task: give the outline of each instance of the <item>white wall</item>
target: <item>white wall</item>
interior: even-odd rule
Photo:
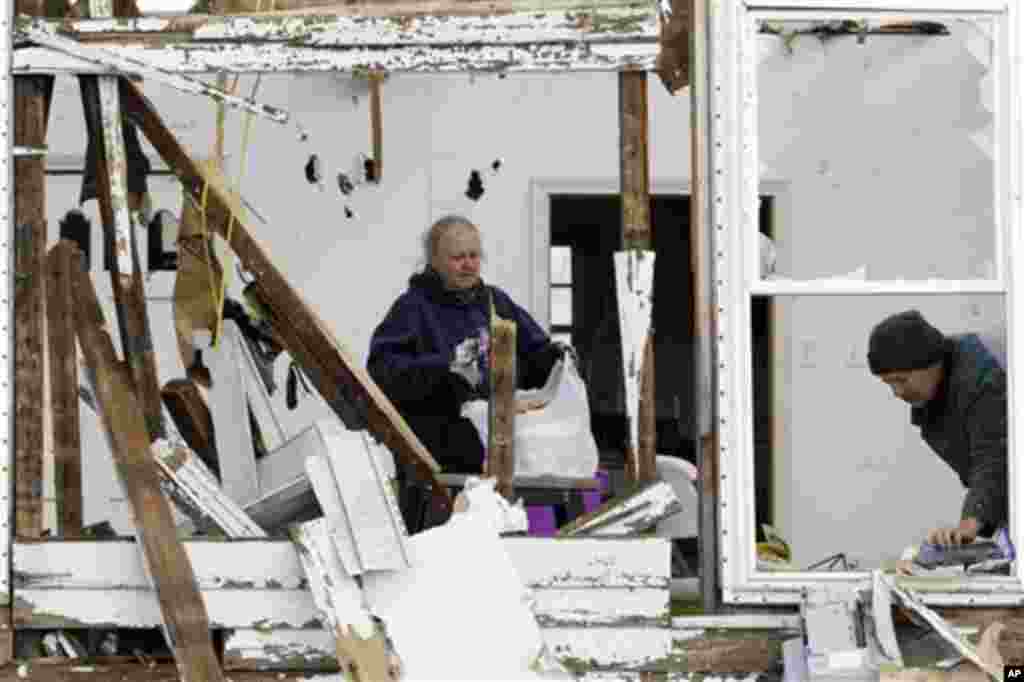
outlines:
[[[339,169],[348,171],[357,153],[371,153],[366,83],[335,75],[279,76],[261,78],[257,98],[290,110],[311,135],[308,142],[300,144],[294,130],[256,119],[250,127],[247,172],[242,180],[242,194],[267,222],[249,221],[256,234],[291,281],[335,331],[357,363],[365,362],[372,330],[421,264],[420,236],[434,217],[451,210],[466,213],[481,226],[487,255],[484,278],[505,287],[524,307],[532,308],[534,289],[547,283],[532,281],[535,248],[531,222],[530,182],[532,178],[614,179],[618,177],[617,80],[614,74],[582,74],[570,76],[522,75],[518,76],[394,75],[383,86],[384,182],[380,187],[360,186],[350,200],[358,218],[344,218],[345,202],[332,180]],[[688,98],[668,96],[655,78],[651,83],[652,178],[684,178],[689,174]],[[149,83],[144,88],[165,119],[195,156],[208,156],[213,148],[215,113],[213,103]],[[84,129],[76,81],[66,78],[59,82],[49,134],[50,149],[62,155],[84,153]],[[119,496],[105,455],[91,454],[101,463],[86,469],[93,501],[86,506],[88,523],[110,515],[110,499]],[[170,304],[157,302],[152,307],[162,382],[182,374],[170,328]],[[77,202],[78,186],[76,179],[61,178],[51,181],[47,208],[54,236],[57,220]],[[230,111],[226,128],[227,171],[238,172],[245,117]],[[486,194],[476,204],[463,196],[471,168],[486,169],[496,157],[504,161],[500,173],[486,178]],[[323,158],[326,178],[324,193],[307,183],[302,169],[312,151]],[[297,427],[327,410],[311,402],[311,407],[290,421]],[[151,279],[151,291],[170,292],[171,279],[161,273]],[[164,192],[156,208],[181,205],[171,192]],[[249,94],[256,78],[245,77],[238,92]],[[85,447],[102,451],[102,441],[96,434]],[[278,381],[284,383],[284,367],[278,366]],[[99,254],[98,220],[94,254]]]
[[[814,37],[798,38],[791,56],[763,37],[766,57],[760,67],[760,149],[763,172],[788,184],[788,194],[777,208],[778,270],[784,276],[807,279],[846,273],[866,265],[868,279],[980,278],[996,260],[992,151],[972,141],[971,135],[992,120],[979,98],[986,66],[966,50],[964,39],[974,28],[953,24],[954,38],[869,37],[863,46],[849,37],[822,43]],[[880,297],[868,299],[853,297],[778,298],[777,388],[785,393],[776,424],[775,520],[793,546],[795,563],[802,566],[842,551],[870,567],[921,540],[931,527],[956,524],[964,491],[954,473],[925,446],[909,420],[909,407],[894,398],[866,369],[866,340],[873,325],[890,313],[916,307],[941,330],[951,333],[990,327],[1002,320],[1002,297]]]

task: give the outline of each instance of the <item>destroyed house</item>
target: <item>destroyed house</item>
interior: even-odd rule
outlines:
[[[867,366],[868,333],[885,315],[916,308],[946,334],[978,333],[1007,374],[1008,546],[1020,545],[1017,390],[1021,123],[1019,103],[1021,12],[1007,0],[782,0],[768,1],[322,4],[315,0],[180,7],[96,2],[68,7],[20,2],[4,31],[5,120],[9,299],[1,474],[8,482],[8,522],[1,526],[6,670],[38,679],[112,679],[303,679],[402,679],[406,673],[468,675],[492,652],[524,653],[538,679],[911,679],[991,673],[1004,663],[1024,663],[1017,614],[1024,576],[1013,556],[927,567],[909,558],[931,528],[958,521],[965,488]],[[421,234],[435,219],[462,214],[481,228],[484,279],[508,292],[552,337],[573,347],[585,388],[598,474],[522,475],[525,462],[509,355],[516,331],[492,319],[492,398],[483,408],[495,496],[440,466],[365,369],[372,332],[424,261]],[[522,497],[529,506],[530,532],[506,532],[461,552],[487,505]],[[424,485],[423,517],[447,518],[458,498],[472,501],[438,529],[407,528],[392,486],[400,468]],[[431,651],[457,656],[432,668]]]

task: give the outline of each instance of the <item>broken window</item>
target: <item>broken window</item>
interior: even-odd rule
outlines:
[[[719,302],[719,402],[725,513],[722,517],[723,573],[728,601],[792,600],[799,586],[820,580],[857,579],[858,571],[885,567],[924,544],[930,530],[957,525],[968,488],[1012,488],[1004,471],[993,484],[978,484],[958,461],[971,446],[959,443],[954,456],[920,422],[932,418],[925,400],[872,374],[867,355],[871,330],[888,315],[916,309],[952,343],[971,338],[1009,375],[1014,359],[1005,342],[1013,336],[1011,238],[1017,219],[1007,183],[1017,149],[1009,118],[1008,45],[1003,18],[997,14],[901,14],[739,10],[721,24],[735,20],[744,60],[738,73],[723,75],[715,96],[724,115],[713,146],[726,151],[713,161],[713,177],[737,173],[739,193],[724,181],[712,185],[714,223],[718,224],[716,292]],[[764,208],[750,210],[766,183],[779,184],[768,231],[764,230]],[[1013,453],[1014,417],[1005,407],[991,409]],[[1016,566],[1007,586],[1019,584]]]

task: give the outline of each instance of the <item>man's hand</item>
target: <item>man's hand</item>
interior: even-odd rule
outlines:
[[[979,528],[979,524],[977,520],[973,518],[969,518],[961,521],[958,526],[950,528],[938,528],[931,531],[927,537],[927,542],[931,544],[948,546],[972,543],[976,539]]]

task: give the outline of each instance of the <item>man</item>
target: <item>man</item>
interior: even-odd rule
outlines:
[[[990,536],[1007,521],[1007,386],[1005,372],[994,354],[975,333],[947,337],[926,321],[917,310],[894,314],[881,322],[872,330],[869,340],[868,361],[870,371],[891,388],[895,396],[911,405],[911,422],[920,429],[922,437],[932,450],[956,472],[967,491],[958,526],[934,528],[928,535],[928,543],[946,545],[971,543],[979,536]]]

